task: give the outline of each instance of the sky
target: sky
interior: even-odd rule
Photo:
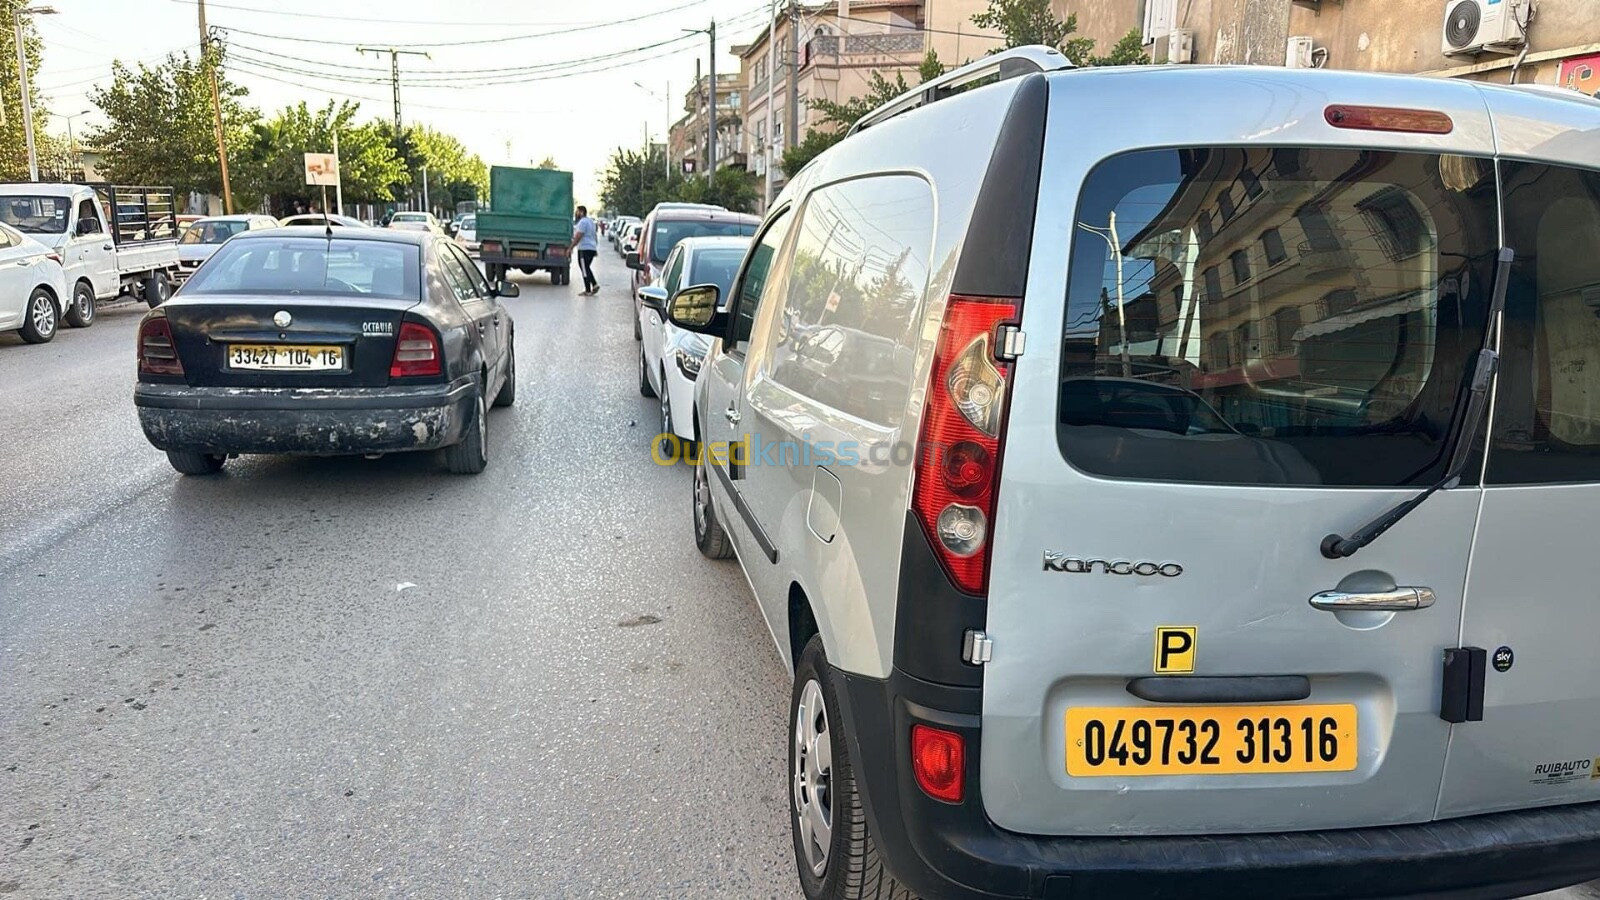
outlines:
[[[581,3],[547,0],[206,0],[208,25],[226,35],[232,60],[229,76],[250,91],[248,102],[267,113],[303,100],[316,108],[330,100],[359,99],[361,118],[393,118],[388,55],[359,54],[356,46],[398,46],[430,54],[400,57],[403,122],[425,124],[456,136],[489,164],[532,165],[549,156],[574,174],[579,202],[598,203],[599,172],[615,147],[640,148],[647,127],[652,141],[663,141],[668,122],[668,86],[672,121],[683,115],[683,96],[699,65],[709,64],[708,37],[685,32],[717,22],[718,72],[737,72],[738,61],[726,48],[751,39],[765,26],[771,0],[603,0]],[[65,114],[92,111],[71,121],[75,134],[104,123],[88,96],[95,86],[109,84],[112,62],[158,64],[171,52],[196,52],[199,35],[195,0],[33,0],[57,9],[57,15],[36,16],[45,56],[34,86],[50,106],[49,131],[66,136]]]

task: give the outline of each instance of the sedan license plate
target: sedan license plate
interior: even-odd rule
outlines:
[[[1357,708],[1352,704],[1194,707],[1101,707],[1069,708],[1065,716],[1067,773],[1073,777],[1291,773],[1348,771],[1357,767]]]
[[[317,371],[340,370],[344,368],[345,358],[344,348],[336,345],[246,344],[230,344],[227,348],[227,364],[230,369],[278,371]]]

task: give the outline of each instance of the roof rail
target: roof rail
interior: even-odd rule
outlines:
[[[1075,68],[1075,64],[1059,51],[1043,45],[1031,45],[1006,50],[957,68],[925,83],[887,102],[861,118],[848,130],[847,136],[903,113],[953,95],[961,88],[976,81],[993,77],[1002,80],[1029,74]]]

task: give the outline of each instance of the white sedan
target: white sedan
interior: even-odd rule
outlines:
[[[643,396],[660,398],[659,451],[664,459],[671,459],[675,450],[692,445],[694,424],[692,416],[694,384],[710,344],[710,338],[677,328],[663,315],[667,300],[678,291],[691,286],[714,284],[719,288],[724,306],[733,282],[752,239],[747,236],[686,237],[675,246],[665,262],[658,283],[639,288],[640,345],[639,388]]]
[[[0,224],[0,331],[16,330],[26,343],[44,343],[53,339],[63,319],[76,327],[85,327],[93,321],[92,301],[87,311],[65,306],[71,299],[60,256],[50,248],[9,226]]]
[[[469,214],[463,217],[455,236],[455,240],[469,252],[476,252],[480,250],[480,243],[476,236],[476,215]]]

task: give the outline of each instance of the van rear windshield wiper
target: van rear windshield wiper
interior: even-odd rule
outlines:
[[[1440,479],[1416,496],[1393,507],[1345,537],[1336,533],[1327,535],[1321,542],[1320,551],[1328,559],[1348,558],[1375,540],[1438,491],[1456,486],[1469,458],[1472,440],[1481,424],[1487,405],[1488,392],[1498,364],[1498,353],[1492,348],[1494,330],[1505,304],[1511,266],[1515,258],[1514,250],[1503,246],[1498,252],[1495,278],[1486,321],[1482,346],[1477,355],[1466,402],[1458,408],[1445,439],[1448,468]]]

